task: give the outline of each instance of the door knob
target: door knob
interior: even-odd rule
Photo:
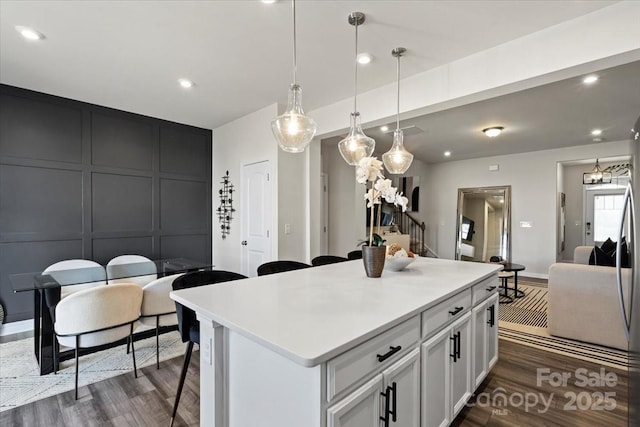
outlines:
[[[247,241],[245,240],[241,242],[241,245],[246,246],[247,245]]]

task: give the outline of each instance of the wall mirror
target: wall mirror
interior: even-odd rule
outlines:
[[[492,257],[499,257],[503,260],[510,261],[511,255],[511,241],[510,237],[511,225],[510,195],[512,186],[494,186],[495,187],[459,188],[458,193],[456,239],[456,259],[461,260],[481,262],[489,262]]]

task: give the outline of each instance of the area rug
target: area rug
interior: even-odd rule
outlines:
[[[548,291],[546,282],[534,282],[520,279],[517,287],[525,292],[525,297],[516,299],[511,303],[507,303],[502,299],[499,309],[499,338],[505,340],[529,346],[591,362],[604,366],[628,371],[628,353],[617,349],[552,336],[548,333],[546,312],[548,303]],[[514,286],[510,281],[509,286]]]
[[[38,400],[74,389],[75,375],[75,359],[62,362],[59,373],[40,376],[33,351],[33,338],[19,340],[0,344],[0,412]],[[79,357],[79,388],[133,370],[131,354],[126,354],[126,344],[109,349]],[[185,347],[177,331],[160,334],[160,361],[184,355]],[[156,358],[155,336],[135,342],[136,363],[139,371],[141,367],[155,364]]]

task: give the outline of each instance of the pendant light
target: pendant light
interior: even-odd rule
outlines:
[[[595,166],[591,172],[583,173],[583,184],[587,185],[594,184],[604,184],[612,182],[612,174],[610,170],[602,170],[599,164],[599,159],[596,159],[596,163]]]
[[[351,115],[351,122],[349,134],[344,139],[339,142],[338,146],[340,153],[346,162],[350,165],[357,165],[360,160],[364,157],[372,156],[375,146],[375,140],[365,135],[361,127],[360,120],[360,115],[357,111],[357,82],[358,60],[358,26],[365,22],[365,15],[360,12],[354,12],[349,15],[348,20],[349,24],[355,26],[355,56],[354,60],[355,66],[354,93],[354,109]]]
[[[287,108],[285,112],[271,122],[272,131],[281,149],[287,152],[296,153],[303,152],[315,135],[317,128],[315,121],[310,117],[304,114],[301,104],[301,87],[297,84],[296,77],[297,68],[296,45],[296,17],[295,0],[292,0],[293,26],[293,82],[290,87],[289,91]]]
[[[391,149],[382,155],[382,159],[385,167],[390,174],[402,174],[406,172],[410,166],[414,157],[413,155],[404,148],[403,141],[403,132],[400,128],[399,120],[400,102],[400,57],[406,52],[405,48],[399,47],[392,50],[392,56],[397,57],[397,105],[396,128],[394,132],[393,143]]]

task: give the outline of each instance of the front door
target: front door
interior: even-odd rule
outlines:
[[[258,266],[271,260],[271,247],[270,232],[272,213],[271,209],[272,199],[270,175],[270,161],[261,162],[243,165],[242,178],[242,196],[243,200],[242,219],[242,274],[251,277],[256,276]]]
[[[586,246],[600,245],[609,238],[616,242],[617,228],[622,209],[624,192],[624,188],[621,189],[616,188],[612,189],[587,190],[586,195],[584,229],[584,240]]]

